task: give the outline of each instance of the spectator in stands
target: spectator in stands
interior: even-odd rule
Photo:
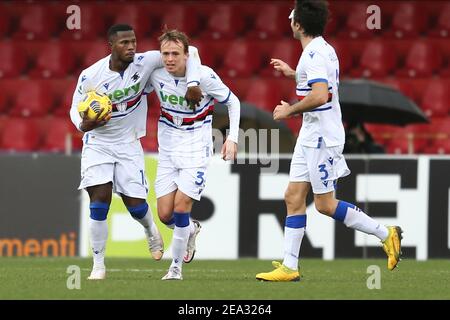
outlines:
[[[376,154],[385,153],[384,148],[380,145],[375,142],[369,132],[365,128],[363,124],[357,121],[351,121],[347,124],[346,135],[346,139],[343,152],[345,153],[362,154],[360,153],[369,154]]]

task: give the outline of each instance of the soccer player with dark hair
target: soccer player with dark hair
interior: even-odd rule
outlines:
[[[81,162],[81,181],[79,189],[86,189],[90,198],[89,238],[93,254],[93,269],[88,279],[96,280],[105,278],[106,272],[104,261],[106,243],[108,235],[107,216],[113,192],[121,196],[124,203],[133,218],[139,222],[144,228],[151,254],[155,260],[161,260],[164,250],[161,234],[153,220],[151,210],[146,201],[148,192],[143,151],[140,140],[146,133],[147,105],[146,95],[149,91],[145,87],[152,71],[163,66],[160,52],[156,50],[136,54],[136,37],[131,26],[123,24],[112,25],[107,34],[108,41],[112,53],[81,72],[73,98],[70,117],[77,129],[84,132]],[[85,114],[82,118],[76,107],[88,91],[95,91],[109,96],[112,102],[112,113],[104,118],[89,119]],[[188,59],[187,76],[189,83],[185,99],[191,103],[198,103],[202,97],[199,87],[199,61],[196,48],[190,48],[192,58]]]
[[[300,41],[303,49],[297,68],[293,70],[285,62],[278,59],[272,59],[271,64],[286,76],[295,79],[297,84],[296,91],[299,101],[291,106],[283,101],[274,109],[273,116],[275,120],[287,119],[299,114],[303,114],[303,122],[295,148],[290,169],[290,181],[285,194],[285,201],[287,208],[284,237],[284,259],[282,263],[273,261],[274,271],[256,274],[256,279],[266,281],[297,281],[301,278],[298,269],[299,252],[306,225],[306,197],[312,187],[316,209],[321,213],[343,223],[348,227],[378,237],[388,258],[387,269],[392,270],[397,266],[401,252],[401,228],[397,226],[386,227],[367,215],[360,209],[354,205],[335,198],[335,191],[338,178],[349,175],[350,171],[342,154],[345,141],[345,136],[338,96],[339,74],[339,61],[333,47],[324,40],[323,35],[328,15],[327,2],[322,0],[298,0],[290,16],[292,29],[294,38]]]

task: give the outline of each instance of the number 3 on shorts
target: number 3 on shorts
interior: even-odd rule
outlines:
[[[324,176],[320,177],[321,180],[325,180],[327,179],[329,175],[325,167],[327,166],[324,164],[322,164],[318,166],[319,168],[319,172],[325,173],[324,174]]]
[[[195,182],[196,185],[201,186],[204,184],[204,172],[198,171],[197,172],[197,180]]]

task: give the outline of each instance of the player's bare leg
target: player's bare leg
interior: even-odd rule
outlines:
[[[162,258],[164,251],[164,245],[162,237],[156,225],[153,220],[152,212],[145,199],[134,198],[121,194],[123,201],[133,218],[137,221],[144,227],[144,231],[147,239],[149,250],[153,258],[158,261]]]
[[[265,273],[260,273],[256,275],[256,279],[264,281],[300,281],[300,274],[298,270],[298,262],[301,243],[305,232],[306,224],[306,197],[310,189],[310,184],[306,182],[290,182],[285,193],[285,201],[287,208],[287,215],[285,223],[284,236],[284,255],[283,264],[273,260],[272,264],[275,270]]]
[[[112,183],[111,182],[101,185],[93,186],[86,188],[90,198],[90,211],[89,228],[90,242],[93,254],[93,266],[92,271],[88,279],[91,280],[103,280],[106,276],[106,268],[104,262],[106,243],[108,235],[107,216],[108,213],[112,195]]]
[[[374,219],[370,217],[355,205],[335,199],[334,192],[329,192],[324,194],[315,194],[314,198],[316,209],[321,213],[331,217],[338,221],[342,222],[348,227],[365,233],[374,235],[382,241],[383,248],[387,255],[388,259],[388,269],[393,270],[397,265],[400,259],[401,253],[401,247],[402,231],[400,227],[396,226],[387,227],[379,223]]]

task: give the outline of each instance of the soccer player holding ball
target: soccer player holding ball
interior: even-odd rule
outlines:
[[[292,30],[294,38],[300,41],[304,49],[295,72],[284,62],[278,59],[272,59],[271,64],[286,76],[295,79],[297,84],[296,91],[299,101],[291,106],[283,101],[274,109],[273,116],[275,120],[286,119],[298,114],[303,113],[303,122],[295,148],[290,169],[290,181],[284,196],[287,208],[287,216],[285,222],[284,245],[284,259],[282,263],[273,261],[274,271],[256,274],[256,279],[266,281],[297,281],[301,278],[298,269],[299,252],[306,225],[306,197],[312,186],[315,208],[321,213],[343,223],[348,227],[378,237],[388,258],[387,268],[392,271],[397,265],[401,252],[401,228],[397,226],[386,227],[367,215],[355,205],[336,199],[334,194],[337,179],[351,173],[342,154],[345,140],[345,136],[338,96],[339,74],[339,62],[334,48],[322,38],[328,16],[328,6],[325,0],[298,0],[290,16]]]
[[[74,94],[70,115],[72,121],[78,130],[84,132],[81,162],[81,181],[79,189],[86,189],[90,198],[89,238],[93,254],[93,269],[88,279],[95,280],[104,279],[106,275],[104,260],[106,243],[108,235],[107,216],[113,191],[120,195],[132,217],[140,223],[144,228],[151,254],[155,260],[161,260],[164,250],[164,245],[159,231],[153,220],[151,211],[146,201],[148,190],[145,171],[143,150],[139,139],[146,135],[147,103],[145,86],[151,73],[157,68],[163,67],[160,52],[156,50],[136,54],[136,39],[133,29],[128,25],[119,24],[111,27],[108,31],[108,40],[112,53],[81,72]],[[186,100],[193,104],[198,103],[202,97],[199,87],[199,59],[195,48],[190,48],[193,52],[187,63],[187,77],[192,85],[183,92]],[[88,107],[83,106],[83,101],[88,101],[96,94],[108,97],[111,102],[111,111],[104,112],[107,105],[94,98]]]

